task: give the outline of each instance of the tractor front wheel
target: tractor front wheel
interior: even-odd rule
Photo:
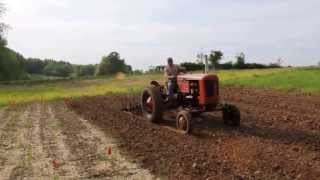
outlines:
[[[188,111],[182,110],[184,111],[180,111],[177,115],[176,120],[176,126],[179,131],[184,134],[187,134],[191,132],[191,126],[192,116]]]
[[[240,126],[240,112],[238,108],[235,105],[227,104],[225,106],[224,104],[223,113],[223,119],[225,124],[228,125],[235,127]]]
[[[141,96],[141,105],[143,116],[147,118],[149,121],[154,122],[158,122],[162,119],[163,111],[163,101],[160,90],[160,87],[150,86],[152,87],[149,87],[145,88]]]

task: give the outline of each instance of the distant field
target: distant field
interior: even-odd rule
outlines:
[[[237,85],[257,87],[270,88],[285,90],[293,90],[305,92],[320,92],[320,69],[296,69],[290,70],[283,71],[279,73],[271,73],[267,75],[263,74],[255,73],[252,75],[242,78],[227,78],[223,80],[223,84],[232,85]]]
[[[123,93],[131,91],[135,91],[136,92],[142,89],[151,80],[158,80],[163,81],[164,79],[162,74],[155,74],[149,75],[132,76],[113,78],[78,80],[65,80],[53,82],[49,82],[32,84],[33,83],[20,84],[0,85],[0,106],[4,106],[10,103],[17,103],[26,102],[43,99],[46,100],[53,100],[61,98],[72,97],[102,95],[106,93]],[[266,70],[229,70],[219,71],[218,74],[221,81],[222,85],[238,85],[262,87],[274,88],[288,90],[298,90],[310,92],[320,92],[320,70],[292,69],[268,69]]]

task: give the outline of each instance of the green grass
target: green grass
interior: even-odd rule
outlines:
[[[56,81],[52,82],[16,84],[4,84],[0,85],[0,107],[6,105],[11,102],[21,103],[22,102],[28,102],[42,99],[47,100],[54,100],[69,97],[91,96],[98,95],[102,95],[108,93],[118,93],[135,92],[139,91],[144,87],[152,80],[164,81],[163,74],[154,74],[152,75],[129,76],[122,78],[87,79],[80,79]],[[217,73],[220,79],[222,85],[238,85],[274,88],[288,90],[292,90],[292,89],[310,92],[320,92],[320,70],[314,69],[310,70],[304,69],[268,69],[266,70],[238,70],[220,71]]]
[[[137,91],[145,86],[150,80],[155,79],[161,75],[149,75],[147,76],[132,76],[122,79],[113,78],[99,79],[77,80],[71,80],[52,82],[48,82],[33,84],[33,83],[21,85],[22,84],[14,85],[0,85],[0,107],[6,105],[11,102],[21,103],[44,99],[45,100],[52,100],[69,97],[89,96],[98,95],[102,95],[109,92],[116,93],[123,93],[131,91]]]
[[[289,91],[296,90],[294,91],[311,92],[320,92],[320,69],[295,69],[293,70],[289,70],[279,73],[274,73],[266,75],[255,75],[250,77],[235,79],[229,79],[223,82],[223,84],[232,85],[236,85],[267,88],[272,88]]]

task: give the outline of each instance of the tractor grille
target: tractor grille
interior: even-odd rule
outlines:
[[[214,84],[215,86],[214,82],[216,81],[209,80],[205,80],[205,91],[206,97],[214,96]]]

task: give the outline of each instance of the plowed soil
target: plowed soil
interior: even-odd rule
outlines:
[[[67,109],[63,102],[50,103],[42,102],[36,102],[29,104],[14,105],[0,110],[0,179],[28,179],[32,180],[37,179],[115,179],[119,178],[138,179],[154,179],[155,177],[147,170],[140,168],[140,166],[132,160],[126,158],[119,152],[117,140],[107,135],[97,127],[84,120],[71,111]]]
[[[0,179],[152,179],[320,179],[320,96],[316,95],[296,93],[286,93],[273,90],[233,87],[226,87],[221,90],[223,99],[237,105],[241,111],[242,125],[238,128],[224,127],[220,113],[205,114],[202,118],[195,119],[194,131],[189,135],[183,135],[168,129],[163,125],[174,126],[174,121],[164,121],[164,125],[152,124],[139,116],[127,114],[121,111],[122,105],[135,100],[138,96],[109,96],[85,97],[56,102],[36,102],[17,105],[13,104],[0,110]]]
[[[316,95],[297,93],[289,93],[272,90],[234,87],[226,87],[221,90],[223,99],[237,105],[241,111],[242,122],[240,128],[232,128],[224,126],[221,118],[221,114],[217,113],[207,114],[202,119],[198,119],[192,135],[182,135],[156,124],[152,124],[138,117],[129,115],[121,111],[122,104],[135,97],[117,96],[87,97],[65,101],[69,107],[95,127],[99,127],[106,137],[111,136],[118,140],[119,149],[127,158],[132,159],[144,169],[148,169],[152,174],[164,179],[319,179],[320,175],[320,96]],[[67,117],[57,112],[58,116],[62,119],[65,124],[62,129],[66,136],[66,140],[75,156],[82,157],[79,161],[83,164],[80,169],[88,171],[92,165],[89,160],[91,142],[85,141],[73,141],[73,135],[78,133],[83,127]]]

